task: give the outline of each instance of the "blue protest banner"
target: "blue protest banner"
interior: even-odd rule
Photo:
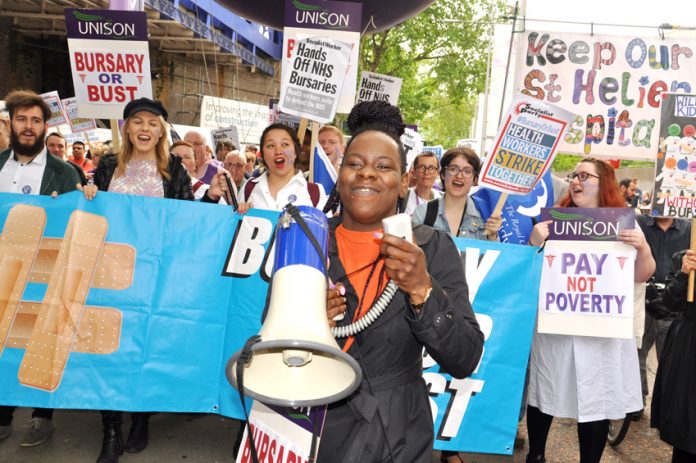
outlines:
[[[526,369],[537,308],[538,284],[542,259],[536,248],[457,238],[455,241],[460,251],[469,289],[469,296],[485,339],[484,350],[480,363],[472,376],[463,380],[453,379],[427,357],[424,362],[424,377],[429,386],[431,405],[435,422],[435,448],[439,450],[451,450],[480,453],[512,454],[518,419]]]
[[[18,297],[0,297],[6,304],[0,308],[0,404],[36,407],[146,411],[211,412],[242,419],[243,414],[236,391],[228,384],[224,371],[225,363],[247,338],[259,332],[273,260],[270,256],[278,212],[254,210],[243,216],[223,206],[99,192],[94,201],[87,201],[77,191],[57,198],[0,193],[0,290]],[[463,380],[453,380],[426,357],[423,375],[430,388],[437,449],[511,454],[536,310],[541,257],[533,247],[457,239],[474,309],[486,339],[484,354],[475,374]],[[73,252],[85,253],[84,239],[101,249],[92,269],[81,269],[88,286],[82,300],[67,290],[60,292],[62,302],[66,293],[70,302],[62,304],[51,298],[57,277],[75,279]],[[27,353],[46,340],[47,332],[68,346],[64,365],[50,364],[47,387]],[[100,242],[94,230],[98,224],[105,232]],[[17,239],[31,252],[17,250]]]
[[[0,343],[0,387],[3,405],[96,409],[214,412],[236,417],[243,417],[236,391],[227,383],[223,368],[228,358],[252,335],[258,333],[266,293],[268,272],[262,271],[278,212],[255,210],[242,218],[229,208],[198,203],[101,193],[91,203],[77,192],[57,197],[0,194],[0,253],[5,266],[12,256],[12,228],[36,222],[41,226],[42,210],[46,217],[42,243],[28,280],[11,284],[15,287],[25,286],[19,307],[2,307],[0,320],[9,320],[11,326],[4,349]],[[110,262],[98,261],[83,307],[60,308],[53,314],[60,322],[75,325],[72,331],[63,325],[51,328],[66,333],[69,352],[63,369],[52,376],[56,386],[42,388],[38,379],[17,374],[32,367],[24,348],[45,335],[32,328],[42,310],[50,310],[44,298],[55,275],[70,271],[71,260],[64,266],[56,255],[62,241],[90,232],[89,228],[74,228],[68,237],[65,230],[76,209],[83,210],[81,227],[96,217],[105,217],[108,228],[102,254]],[[23,223],[14,225],[6,218],[15,207],[31,209]],[[126,282],[111,283],[124,275],[133,274]]]

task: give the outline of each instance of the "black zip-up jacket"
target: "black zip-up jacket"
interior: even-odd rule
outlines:
[[[191,178],[182,163],[180,158],[170,155],[168,170],[170,176],[170,180],[162,179],[165,198],[173,199],[194,200],[194,196],[192,190]],[[94,173],[93,180],[98,189],[107,192],[117,165],[117,160],[116,155],[111,154],[103,157]]]
[[[422,376],[423,347],[442,368],[456,378],[466,377],[473,372],[481,357],[484,339],[470,305],[463,267],[456,245],[446,233],[421,225],[415,225],[413,231],[417,244],[424,251],[433,288],[421,312],[416,316],[405,293],[399,290],[379,318],[358,336],[348,351],[362,367],[366,381],[348,398],[329,405],[317,461],[340,463],[365,463],[390,461],[393,456],[395,463],[430,463],[434,434],[427,388]],[[340,217],[330,219],[329,275],[333,282],[346,275],[338,255],[334,229],[342,222]],[[358,304],[359,296],[348,280],[344,280],[348,310],[340,326],[348,324]]]

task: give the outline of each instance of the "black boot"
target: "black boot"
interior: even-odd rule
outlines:
[[[545,463],[546,461],[543,455],[537,455],[533,456],[529,454],[527,454],[526,459],[526,463]]]
[[[123,443],[120,426],[112,425],[108,425],[104,427],[104,434],[101,452],[96,463],[118,463],[119,457],[123,452]]]
[[[130,453],[138,453],[142,451],[147,447],[149,434],[148,432],[149,424],[149,413],[138,412],[138,413],[131,413],[132,422],[128,438],[125,447],[125,452]]]

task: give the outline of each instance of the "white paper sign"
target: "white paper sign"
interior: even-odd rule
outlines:
[[[633,334],[635,249],[620,242],[576,241],[548,240],[545,247],[539,295],[538,332],[543,333],[618,338],[631,338]]]
[[[73,133],[77,133],[96,129],[96,123],[94,119],[88,118],[80,118],[78,115],[78,106],[77,99],[73,97],[64,99],[62,101],[63,106],[67,114],[68,122]]]
[[[68,123],[67,122],[67,118],[62,104],[59,95],[57,91],[47,92],[48,93],[41,94],[42,99],[48,104],[51,111],[51,115],[47,123],[49,127],[53,127]]]
[[[246,144],[252,143],[258,144],[262,133],[267,124],[269,108],[266,106],[234,100],[219,98],[208,96],[203,96],[201,104],[200,115],[200,127],[219,129],[217,128],[235,126],[238,131],[240,142]]]
[[[226,139],[230,141],[239,149],[240,147],[239,137],[237,129],[234,125],[226,128],[220,129],[211,130],[211,134],[213,141],[213,148],[217,147],[217,143],[221,141]]]
[[[288,114],[304,117],[311,120],[326,123],[330,122],[334,119],[350,58],[350,45],[336,40],[323,37],[310,37],[296,42],[291,55],[290,66],[283,75],[279,105],[280,110]]]
[[[372,101],[376,100],[385,101],[393,105],[397,105],[403,79],[386,75],[363,71],[361,75],[356,103],[367,101]]]

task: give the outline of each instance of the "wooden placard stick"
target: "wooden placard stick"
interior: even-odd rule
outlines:
[[[110,119],[110,125],[112,136],[112,148],[115,153],[120,151],[120,133],[118,125],[118,121],[114,119]]]
[[[687,298],[687,302],[694,302],[694,293],[695,273],[693,269],[689,274],[688,283]],[[690,250],[696,251],[696,218],[692,218],[691,225],[691,233]]]
[[[314,154],[315,148],[318,142],[319,123],[315,121],[312,121],[312,129],[311,140],[310,153],[309,176],[309,180],[314,183]]]
[[[301,118],[300,123],[297,134],[298,135],[298,139],[301,145],[303,144],[304,138],[308,124],[308,119],[306,118]],[[296,154],[299,156],[299,153]]]

